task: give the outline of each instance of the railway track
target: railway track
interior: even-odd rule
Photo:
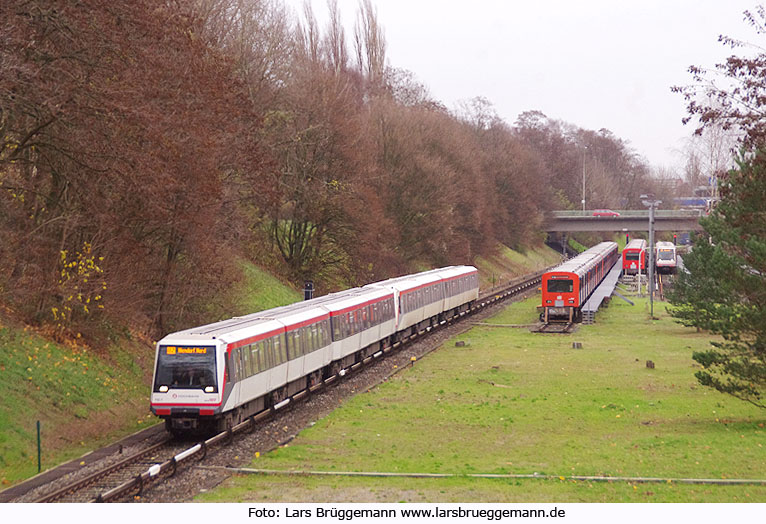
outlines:
[[[511,282],[501,288],[482,295],[470,310],[457,317],[414,335],[409,339],[377,353],[316,385],[295,395],[278,410],[266,410],[219,434],[196,444],[176,440],[165,434],[158,442],[154,442],[86,475],[74,475],[72,479],[48,490],[41,488],[35,492],[45,491],[27,501],[38,502],[103,502],[122,501],[134,496],[139,496],[151,485],[174,476],[178,470],[203,461],[209,453],[230,443],[241,434],[256,431],[264,422],[281,413],[313,393],[337,382],[340,378],[356,372],[387,355],[448,325],[456,323],[505,300],[522,295],[536,287],[541,281],[542,272]]]
[[[574,328],[574,323],[543,323],[534,327],[531,331],[537,333],[555,333],[568,334],[573,332]]]

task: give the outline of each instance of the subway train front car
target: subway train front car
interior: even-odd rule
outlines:
[[[225,382],[225,346],[219,341],[206,337],[191,336],[183,337],[174,334],[166,337],[157,344],[151,402],[151,412],[165,420],[166,429],[174,434],[207,433],[216,429],[217,417],[221,412]]]

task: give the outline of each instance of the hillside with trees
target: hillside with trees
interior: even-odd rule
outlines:
[[[191,2],[7,0],[0,5],[0,228],[0,300],[25,322],[45,326],[60,339],[83,336],[94,339],[125,328],[151,337],[232,314],[233,289],[242,277],[242,259],[297,284],[313,278],[320,293],[427,267],[471,262],[478,255],[491,255],[502,245],[521,248],[540,244],[546,211],[580,207],[583,166],[587,165],[588,207],[626,206],[655,183],[644,160],[627,143],[606,129],[589,131],[530,110],[511,124],[502,120],[486,99],[477,97],[450,111],[411,74],[387,62],[385,36],[370,0],[361,1],[355,27],[347,30],[333,1],[329,23],[322,27],[309,9],[295,16],[277,0],[196,0]]]

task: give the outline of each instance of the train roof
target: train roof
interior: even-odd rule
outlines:
[[[423,272],[413,275],[408,275],[399,277],[395,277],[384,281],[369,284],[364,288],[391,288],[396,289],[401,292],[409,291],[420,287],[429,284],[443,280],[447,280],[476,272],[476,268],[472,266],[447,266],[449,267],[435,269]]]
[[[353,293],[348,293],[338,297],[333,301],[322,305],[332,314],[337,313],[373,302],[377,302],[393,295],[393,291],[389,289],[383,288],[364,287],[353,290]]]
[[[659,249],[670,249],[675,250],[675,246],[672,242],[664,241],[658,241],[660,242],[656,242],[656,248]]]
[[[220,338],[228,342],[265,333],[314,321],[335,312],[390,296],[394,288],[403,292],[430,283],[476,270],[470,266],[452,266],[411,275],[407,275],[319,297],[304,301],[207,324],[168,334],[159,343],[194,343]]]
[[[616,249],[617,245],[615,242],[602,242],[582,253],[566,261],[545,273],[564,272],[581,273],[587,270],[598,261],[602,259],[606,253],[613,249]]]
[[[169,334],[159,341],[159,345],[173,343],[177,344],[200,343],[206,341],[210,343],[217,339],[229,342],[250,336],[284,330],[284,325],[277,320],[265,318],[249,318],[245,319],[239,318],[234,318]]]
[[[441,281],[442,277],[437,272],[429,271],[420,274],[398,277],[371,284],[364,287],[371,288],[386,288],[395,289],[401,292],[409,291],[428,284]]]
[[[647,244],[646,240],[642,239],[633,239],[626,245],[623,251],[625,250],[632,249],[646,249],[646,244]]]

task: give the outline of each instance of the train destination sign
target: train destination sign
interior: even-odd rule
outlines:
[[[166,346],[166,354],[170,355],[197,354],[207,354],[209,347],[190,347],[170,346]]]

